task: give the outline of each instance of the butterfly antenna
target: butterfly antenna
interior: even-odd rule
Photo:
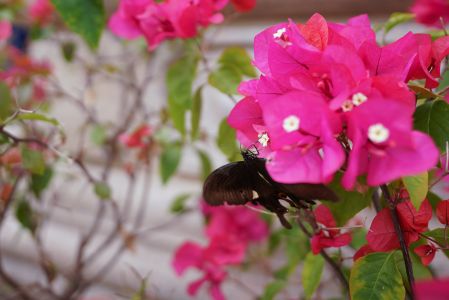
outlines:
[[[245,205],[245,207],[249,208],[249,209],[260,213],[269,215],[273,215],[277,216],[278,215],[270,211],[262,209],[260,209],[250,205]]]

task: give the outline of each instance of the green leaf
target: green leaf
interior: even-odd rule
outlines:
[[[411,201],[414,206],[418,210],[422,203],[425,199],[428,192],[428,174],[429,173],[425,172],[415,176],[409,176],[402,178],[402,180],[410,196]]]
[[[182,152],[182,148],[180,143],[170,143],[165,146],[161,155],[160,160],[160,173],[163,184],[167,183],[169,179],[173,176],[177,169],[179,165],[181,158]]]
[[[106,18],[104,6],[102,0],[51,0],[52,3],[69,29],[81,36],[92,49],[96,49],[98,46],[100,38],[106,22]]]
[[[95,125],[91,130],[90,134],[90,138],[93,143],[99,146],[104,145],[107,139],[107,134],[106,130],[103,126],[99,125]]]
[[[414,127],[417,129],[430,135],[433,139],[442,152],[446,152],[446,143],[449,139],[449,105],[446,101],[439,100],[427,102],[422,105],[418,106],[415,112],[414,117]]]
[[[427,196],[427,200],[428,198],[429,202],[434,210],[435,210],[439,202],[443,200],[437,195],[429,191],[429,192]]]
[[[25,120],[40,121],[54,125],[54,126],[58,126],[59,124],[58,120],[57,120],[54,118],[46,116],[42,114],[36,113],[26,113],[22,114],[19,114],[16,119]]]
[[[33,211],[32,208],[29,203],[25,200],[20,200],[17,205],[15,212],[15,214],[16,218],[23,227],[31,231],[33,233],[36,227],[36,219]]]
[[[320,255],[315,255],[310,251],[305,258],[304,266],[302,272],[302,283],[306,299],[310,299],[313,295],[318,287],[321,280],[321,276],[323,271],[324,265],[324,258]]]
[[[68,42],[64,42],[61,46],[61,51],[62,55],[67,62],[72,62],[74,58],[76,50],[76,44],[70,41]]]
[[[413,13],[396,12],[391,14],[388,20],[385,25],[385,33],[387,33],[393,29],[395,27],[400,24],[407,22],[412,21],[415,17]]]
[[[34,174],[43,175],[45,171],[46,165],[45,167],[45,162],[43,154],[39,151],[35,150],[33,150],[25,146],[24,146],[21,151],[23,167],[30,172]]]
[[[225,118],[220,122],[218,134],[216,141],[218,147],[222,152],[222,153],[226,155],[229,160],[233,157],[239,152],[238,149],[236,139],[236,135],[235,130],[228,125],[226,118]]]
[[[202,108],[202,88],[199,88],[195,93],[193,99],[191,114],[191,138],[193,142],[199,138],[200,130],[200,123]]]
[[[31,179],[31,186],[30,184],[31,189],[37,198],[39,198],[40,197],[42,192],[47,188],[51,180],[53,175],[53,171],[50,167],[46,167],[44,173],[40,175],[36,174],[32,174]]]
[[[257,74],[251,62],[251,59],[247,52],[244,48],[236,47],[231,47],[224,50],[219,60],[219,63],[224,66],[233,66],[238,70],[241,75],[245,75],[251,77],[256,77]]]
[[[395,252],[391,252],[389,253],[372,253],[356,261],[351,271],[350,280],[350,295],[352,300],[363,300],[372,299],[381,300],[404,299],[405,295],[405,289],[402,282],[402,278],[400,273],[396,266],[395,259]]]
[[[354,230],[353,229],[352,234],[351,247],[355,249],[358,249],[367,243],[366,237],[367,231],[365,228],[358,228]]]
[[[197,150],[197,152],[201,162],[201,176],[202,180],[205,180],[212,170],[212,164],[210,159],[206,152],[199,150]]]
[[[237,68],[231,65],[229,66],[222,66],[218,69],[212,72],[209,76],[208,83],[223,93],[229,95],[233,95],[237,93],[237,89],[239,85],[242,80],[242,76]]]
[[[273,282],[272,282],[266,286],[264,291],[261,297],[260,296],[260,300],[271,300],[275,298],[277,294],[281,292],[287,285],[287,282],[282,280],[277,280]]]
[[[9,88],[4,82],[0,82],[0,121],[4,121],[6,119],[11,115],[12,111],[12,100]]]
[[[111,198],[111,189],[107,183],[105,182],[96,182],[94,186],[94,191],[97,196],[102,200],[106,200]]]
[[[170,212],[175,213],[180,213],[184,211],[185,209],[185,203],[191,196],[191,194],[185,193],[177,196],[173,201],[170,207]]]
[[[340,201],[333,203],[328,202],[330,201],[323,201],[323,204],[327,206],[332,212],[337,223],[337,226],[343,226],[353,217],[360,211],[368,206],[371,202],[371,196],[373,191],[371,188],[367,188],[363,193],[361,193],[355,190],[353,191],[346,191],[340,183],[341,181],[341,175],[337,174],[329,186],[337,195],[339,197]]]
[[[170,65],[166,76],[166,80],[168,93],[168,111],[174,126],[181,134],[185,135],[185,115],[188,109],[190,109],[192,105],[192,86],[196,75],[197,65],[199,60],[196,55],[185,55]]]

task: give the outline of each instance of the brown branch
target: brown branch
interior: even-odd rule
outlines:
[[[407,275],[408,282],[410,287],[410,296],[411,300],[415,300],[414,289],[414,278],[413,269],[408,247],[405,241],[404,234],[403,230],[400,223],[398,214],[396,208],[396,206],[392,198],[386,184],[380,186],[381,189],[385,198],[389,202],[390,211],[395,231],[398,237],[403,257]]]

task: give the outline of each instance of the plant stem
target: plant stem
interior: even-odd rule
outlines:
[[[335,272],[339,279],[344,289],[348,292],[349,290],[349,285],[348,281],[342,271],[340,267],[324,250],[320,250],[320,254],[325,260],[332,268]],[[297,221],[297,222],[301,230],[310,238],[312,237],[312,234],[309,232],[300,219],[298,216]]]
[[[395,230],[398,237],[405,265],[407,276],[408,281],[410,288],[410,296],[411,300],[415,300],[414,289],[414,277],[411,259],[405,240],[403,231],[401,227],[398,214],[396,210],[395,204],[392,198],[386,184],[380,186],[386,200],[388,201],[391,215]]]

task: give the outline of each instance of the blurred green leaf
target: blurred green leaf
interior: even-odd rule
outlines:
[[[106,23],[106,16],[104,6],[102,0],[51,0],[52,3],[69,29],[81,36],[92,49],[96,49],[98,46],[102,32]]]
[[[235,130],[228,125],[226,118],[225,118],[220,122],[218,134],[216,141],[218,147],[227,157],[230,160],[239,152],[236,140],[236,135]]]
[[[429,173],[425,172],[415,176],[409,176],[402,178],[402,180],[409,194],[412,203],[417,210],[419,210],[419,208],[426,197],[428,192],[428,174]]]
[[[191,114],[191,138],[193,142],[199,138],[200,130],[200,124],[202,108],[202,88],[199,88],[195,93],[193,99]]]
[[[254,67],[251,62],[251,59],[247,52],[244,48],[236,47],[231,47],[224,50],[219,60],[219,63],[224,66],[231,66],[236,67],[240,74],[245,75],[251,77],[256,77],[257,75]]]
[[[11,115],[12,111],[12,100],[9,88],[4,82],[0,82],[0,121],[4,121],[6,119]]]
[[[22,113],[24,114],[19,114],[16,119],[25,120],[40,121],[51,124],[55,126],[58,126],[59,124],[58,120],[52,117],[46,116],[42,114],[36,113]]]
[[[180,143],[171,143],[166,145],[165,145],[160,158],[160,175],[164,184],[168,182],[170,178],[174,175],[179,165],[181,159],[182,151],[182,147]]]
[[[69,42],[64,42],[61,46],[61,52],[64,59],[68,62],[72,62],[74,58],[76,51],[76,45],[74,42],[68,41]]]
[[[413,13],[397,12],[391,14],[385,25],[385,33],[387,33],[397,26],[398,25],[407,22],[412,21],[415,17]]]
[[[242,76],[237,68],[231,65],[227,66],[222,66],[218,69],[212,72],[209,76],[208,83],[220,91],[225,94],[232,95],[237,94],[237,89],[239,85],[242,80]]]
[[[47,188],[52,178],[53,174],[53,170],[49,167],[47,166],[44,171],[42,175],[36,174],[32,174],[31,179],[31,189],[37,198],[39,198],[40,197],[42,192]]]
[[[102,200],[106,200],[111,198],[111,194],[112,192],[110,186],[105,182],[96,182],[94,186],[94,191],[97,196]]]
[[[42,175],[44,174],[46,166],[43,154],[39,151],[30,149],[26,146],[23,146],[21,151],[22,159],[22,163],[24,168],[33,174]]]
[[[435,210],[439,202],[443,200],[437,195],[429,191],[428,195],[427,193],[427,198],[433,209]]]
[[[90,138],[91,140],[94,144],[99,146],[104,145],[107,139],[107,133],[105,128],[101,125],[94,125],[96,126],[92,127],[90,134]]]
[[[185,133],[185,115],[188,109],[190,109],[192,105],[192,86],[196,75],[197,65],[199,60],[197,55],[185,55],[170,65],[166,76],[166,80],[168,93],[168,111],[174,126],[183,136]]]
[[[16,217],[16,218],[23,227],[31,231],[33,233],[36,227],[36,219],[32,208],[28,202],[26,200],[22,199],[17,204],[15,213]]]
[[[170,207],[170,211],[173,213],[180,213],[184,211],[185,209],[185,203],[191,196],[191,194],[185,193],[178,195],[172,202]]]
[[[314,255],[311,251],[306,256],[302,272],[302,284],[306,298],[306,299],[310,299],[313,295],[318,287],[321,280],[321,276],[323,271],[324,265],[324,258],[320,255]]]
[[[212,164],[210,159],[206,152],[199,150],[197,150],[198,155],[200,159],[201,165],[201,176],[202,180],[205,180],[209,175],[212,171]]]
[[[414,128],[430,135],[433,139],[442,152],[446,152],[446,143],[449,139],[449,105],[447,102],[440,100],[433,101],[427,102],[422,105],[418,106],[415,112],[414,117]]]
[[[287,285],[287,282],[283,280],[274,280],[276,281],[272,282],[266,286],[264,291],[261,297],[260,296],[260,300],[271,300],[275,298],[277,294],[281,292]]]

